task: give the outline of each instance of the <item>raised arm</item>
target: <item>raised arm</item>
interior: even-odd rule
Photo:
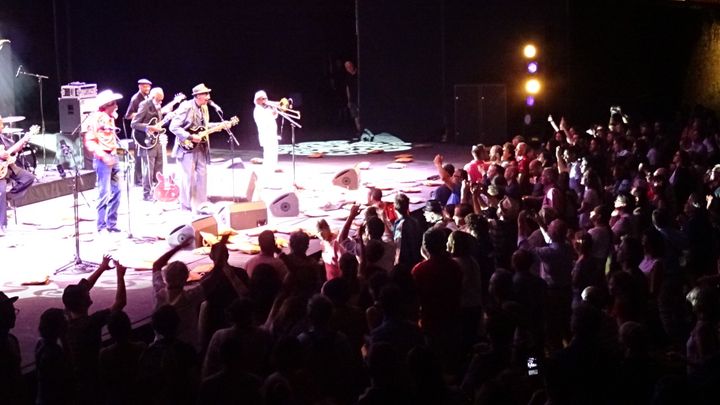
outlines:
[[[110,268],[109,264],[113,258],[108,254],[103,255],[103,259],[98,267],[87,279],[89,290],[93,287],[99,278],[104,272],[106,270]]]
[[[177,252],[185,247],[190,245],[193,241],[190,237],[181,244],[173,247],[157,259],[153,264],[152,272],[154,272],[163,270],[162,269]]]
[[[359,205],[355,204],[351,208],[349,214],[341,231],[339,235],[337,241],[341,242],[348,238],[349,231],[352,224],[354,220],[358,215],[360,211]]]
[[[127,298],[125,281],[124,277],[126,273],[127,268],[123,265],[117,260],[114,260],[114,264],[116,269],[116,273],[117,279],[115,300],[113,304],[110,309],[114,312],[121,310],[126,306],[127,302]]]

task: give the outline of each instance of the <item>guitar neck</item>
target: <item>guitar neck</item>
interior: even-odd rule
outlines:
[[[14,154],[20,150],[33,134],[34,133],[30,132],[25,135],[17,142],[5,151],[9,154]]]

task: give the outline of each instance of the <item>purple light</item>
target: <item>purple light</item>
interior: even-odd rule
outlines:
[[[538,68],[538,66],[536,62],[531,62],[527,65],[527,69],[529,73],[533,74],[537,72]]]
[[[533,96],[527,96],[526,101],[526,105],[530,107],[531,107],[535,104],[535,100]]]

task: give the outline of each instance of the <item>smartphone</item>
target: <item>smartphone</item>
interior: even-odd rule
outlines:
[[[539,374],[539,371],[537,359],[534,357],[528,357],[527,362],[527,372],[529,376],[534,376]]]

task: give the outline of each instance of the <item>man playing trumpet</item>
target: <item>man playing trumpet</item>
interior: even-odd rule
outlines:
[[[263,90],[260,90],[255,93],[254,100],[255,108],[253,114],[254,119],[258,129],[259,144],[263,149],[263,165],[264,171],[268,174],[281,171],[277,168],[278,156],[278,130],[276,120],[278,116],[277,107],[268,101],[267,93]]]

